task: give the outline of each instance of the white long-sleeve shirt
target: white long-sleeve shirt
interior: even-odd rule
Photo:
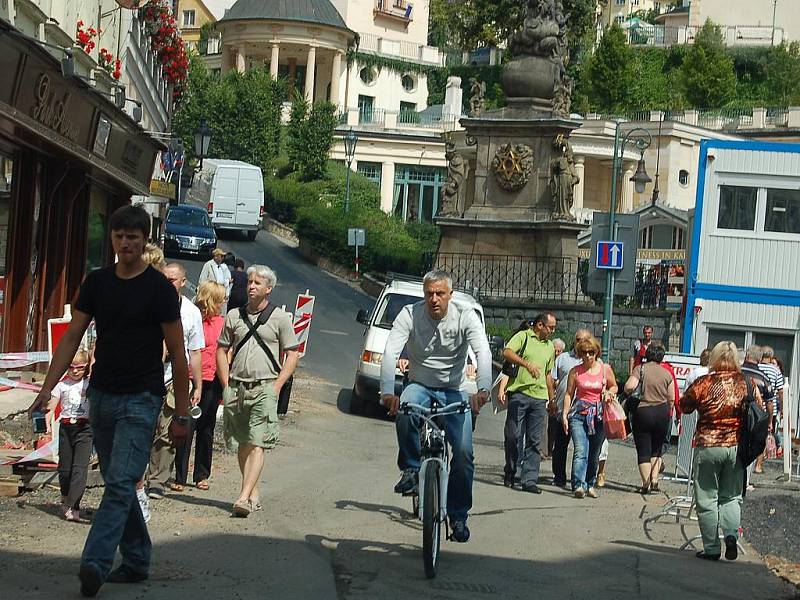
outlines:
[[[394,394],[396,363],[405,345],[409,362],[409,380],[433,388],[460,389],[463,383],[468,350],[470,346],[477,358],[477,386],[479,390],[490,390],[492,385],[491,370],[491,354],[487,338],[479,316],[473,309],[459,306],[450,301],[446,315],[440,320],[433,319],[429,314],[425,302],[421,301],[404,307],[395,319],[385,348],[381,366],[381,393]]]

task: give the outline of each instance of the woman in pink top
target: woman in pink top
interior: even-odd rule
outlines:
[[[572,468],[572,488],[576,498],[597,498],[596,485],[600,450],[605,439],[602,421],[603,403],[613,399],[618,391],[613,369],[599,360],[600,345],[595,337],[579,341],[575,346],[575,351],[583,362],[570,370],[562,415],[562,422],[565,432],[571,436],[574,449]]]
[[[186,484],[193,436],[196,432],[195,457],[193,475],[193,481],[198,489],[205,490],[209,488],[208,480],[210,476],[213,450],[213,441],[217,410],[221,396],[221,387],[216,375],[216,357],[217,343],[225,320],[220,314],[226,295],[226,287],[214,281],[205,281],[199,286],[195,302],[202,314],[205,346],[201,351],[203,385],[201,398],[198,405],[203,413],[196,419],[190,419],[188,436],[183,446],[176,449],[176,482],[182,485]]]

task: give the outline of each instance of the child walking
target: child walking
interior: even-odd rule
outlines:
[[[59,417],[59,459],[58,470],[63,512],[66,521],[80,521],[80,502],[85,490],[92,447],[92,433],[89,421],[89,403],[87,398],[88,378],[88,354],[82,350],[78,350],[69,366],[67,377],[54,387],[51,394],[50,410],[54,410],[60,402],[61,410]]]

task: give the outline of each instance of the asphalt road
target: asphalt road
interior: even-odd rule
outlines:
[[[697,532],[697,521],[666,519],[645,529],[642,517],[656,513],[668,498],[685,492],[687,485],[663,482],[661,493],[642,496],[634,492],[638,478],[632,444],[612,443],[606,485],[598,499],[576,499],[563,490],[543,483],[543,495],[527,494],[502,487],[502,415],[481,414],[476,434],[474,502],[469,522],[473,537],[467,545],[443,541],[439,576],[426,580],[422,568],[420,522],[410,513],[411,501],[391,492],[397,478],[394,424],[389,419],[349,415],[346,407],[360,345],[361,327],[353,320],[356,308],[369,306],[370,299],[299,259],[292,249],[263,232],[255,243],[224,240],[223,245],[251,262],[263,262],[275,268],[281,281],[274,300],[293,305],[296,293],[309,288],[318,296],[308,356],[300,373],[290,415],[282,424],[280,445],[268,453],[261,483],[263,511],[244,519],[231,519],[229,509],[238,492],[239,476],[234,455],[217,451],[209,491],[189,489],[152,503],[153,519],[148,527],[155,546],[150,579],[144,585],[105,585],[100,594],[102,598],[179,600],[190,597],[260,600],[267,598],[309,600],[400,600],[423,597],[456,600],[502,597],[511,599],[684,600],[788,600],[797,597],[797,589],[772,576],[752,548],[735,563],[702,561],[678,547]],[[45,488],[20,499],[0,499],[0,599],[77,598],[77,564],[88,527],[57,519],[58,490]],[[83,501],[87,517],[99,502],[100,490],[91,490]],[[203,263],[184,260],[194,281]],[[548,461],[543,463],[543,479],[551,475]]]
[[[370,308],[374,302],[368,295],[335,277],[317,268],[300,257],[296,249],[262,230],[254,242],[237,239],[230,235],[220,241],[220,247],[242,258],[247,266],[256,263],[267,265],[275,271],[278,277],[278,285],[273,292],[271,300],[293,313],[298,294],[309,290],[316,298],[306,357],[302,359],[301,368],[304,372],[336,384],[343,388],[352,388],[356,366],[361,347],[364,328],[354,320],[359,308]],[[189,280],[196,285],[204,261],[175,258],[186,266]]]

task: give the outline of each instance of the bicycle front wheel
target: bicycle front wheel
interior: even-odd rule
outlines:
[[[440,509],[440,472],[441,468],[439,462],[433,461],[428,466],[425,472],[424,487],[423,528],[423,558],[426,577],[431,578],[436,576],[438,559],[440,547],[441,528]]]

